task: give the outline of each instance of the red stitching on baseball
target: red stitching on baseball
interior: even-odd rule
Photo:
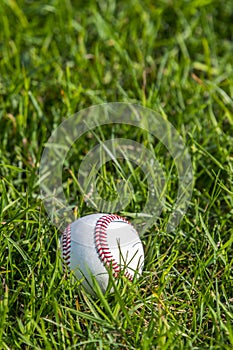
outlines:
[[[122,217],[118,215],[112,214],[108,214],[110,215],[105,215],[99,218],[96,224],[94,234],[96,249],[98,254],[101,261],[109,267],[112,267],[114,273],[114,277],[118,277],[119,273],[121,269],[119,265],[112,255],[107,241],[107,229],[110,223],[116,220],[120,221],[119,220],[131,225],[129,221]],[[131,281],[133,280],[133,276],[130,272],[126,271],[125,271],[123,275]]]
[[[68,266],[70,265],[70,261],[71,243],[71,225],[68,225],[64,231],[62,237],[62,256]]]

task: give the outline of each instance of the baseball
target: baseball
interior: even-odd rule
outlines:
[[[80,218],[69,225],[65,230],[61,238],[61,249],[63,259],[79,280],[81,280],[84,287],[89,293],[94,294],[93,289],[93,280],[92,276],[94,276],[104,294],[106,290],[109,282],[109,276],[107,268],[112,269],[113,274],[116,278],[120,271],[131,281],[135,275],[137,278],[142,272],[144,260],[144,253],[142,243],[137,232],[129,221],[117,215],[101,213],[90,215]]]

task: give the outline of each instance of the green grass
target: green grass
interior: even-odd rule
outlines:
[[[211,0],[165,1],[87,1],[51,0],[46,3],[40,1],[2,0],[0,8],[0,272],[0,349],[164,349],[233,349],[233,255],[232,251],[233,235],[233,94],[232,45],[233,21],[231,0],[223,2]],[[165,227],[171,206],[175,198],[178,180],[172,159],[161,144],[137,128],[106,126],[84,136],[79,144],[74,145],[73,152],[68,158],[63,172],[65,193],[71,202],[76,204],[75,212],[78,217],[94,212],[84,201],[77,185],[75,171],[85,155],[96,143],[97,139],[106,140],[113,136],[131,139],[139,142],[155,152],[167,177],[166,209],[159,220],[143,237],[146,258],[143,276],[132,284],[121,279],[115,287],[115,293],[104,296],[99,292],[97,300],[84,292],[69,274],[63,274],[58,244],[59,230],[49,221],[39,194],[38,168],[45,143],[53,130],[66,118],[82,109],[95,104],[114,101],[135,102],[163,114],[175,127],[185,141],[192,158],[195,184],[190,207],[184,218],[175,231],[166,234]],[[134,191],[132,200],[119,214],[131,217],[142,210],[147,197],[147,185],[142,171],[135,166],[131,167],[123,161],[102,166],[99,173],[98,189],[106,199],[116,198],[115,180],[129,177]]]

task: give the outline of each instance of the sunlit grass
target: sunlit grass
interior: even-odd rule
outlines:
[[[134,1],[78,2],[53,0],[44,5],[40,2],[4,0],[0,7],[0,233],[0,349],[7,349],[197,349],[233,349],[232,269],[233,145],[232,5],[230,0],[223,3],[215,1]],[[96,211],[85,204],[77,178],[77,168],[87,153],[100,140],[104,141],[114,136],[135,140],[155,152],[168,179],[166,190],[166,203],[160,219],[142,238],[145,250],[145,263],[143,275],[131,284],[122,278],[114,286],[114,292],[103,295],[96,285],[98,298],[88,295],[67,271],[62,270],[58,241],[60,233],[49,221],[39,194],[38,169],[44,145],[53,130],[66,118],[82,109],[95,104],[114,101],[135,102],[159,112],[172,123],[185,141],[192,158],[195,184],[191,203],[186,216],[175,231],[166,234],[165,228],[177,189],[177,173],[171,158],[159,142],[140,130],[126,126],[103,127],[83,136],[82,141],[75,145],[65,164],[63,173],[65,194],[74,206],[76,218]],[[130,179],[131,202],[119,214],[132,218],[144,208],[148,187],[144,174],[136,165],[132,166],[125,161],[117,160],[101,167],[97,183],[100,198],[115,199],[117,194],[117,182]]]

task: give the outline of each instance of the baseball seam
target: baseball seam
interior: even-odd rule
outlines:
[[[105,265],[110,268],[110,267],[113,269],[114,273],[114,277],[118,277],[119,273],[121,269],[119,265],[115,259],[114,259],[109,247],[107,240],[107,230],[110,223],[116,220],[119,221],[119,220],[128,224],[131,225],[129,221],[122,217],[118,215],[112,214],[108,214],[110,215],[105,215],[99,218],[96,224],[94,234],[95,243],[97,252],[100,259],[103,263]],[[133,275],[129,271],[125,271],[124,276],[128,278],[131,282],[133,279]]]

